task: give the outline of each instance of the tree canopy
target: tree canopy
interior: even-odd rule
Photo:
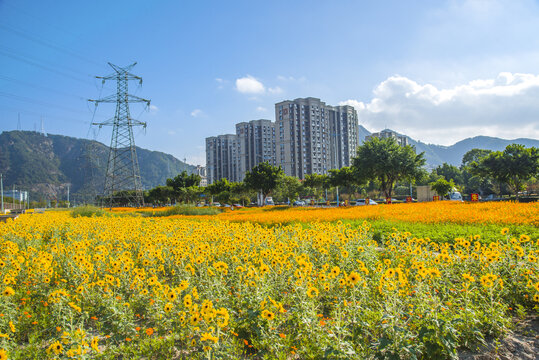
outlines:
[[[471,162],[471,172],[481,177],[489,176],[500,182],[508,185],[513,192],[518,196],[518,192],[523,190],[525,181],[537,176],[539,171],[539,149],[533,147],[527,148],[519,144],[509,144],[502,153],[502,151],[492,152],[476,161]]]
[[[391,138],[387,138],[383,139],[373,138],[358,148],[357,155],[353,160],[353,167],[356,174],[358,174],[358,181],[365,180],[372,180],[380,182],[380,190],[384,193],[386,197],[391,197],[394,184],[400,180],[407,180],[411,181],[421,175],[421,168],[425,164],[424,153],[416,154],[415,149],[411,146],[399,146],[395,140]]]
[[[430,183],[431,189],[436,192],[439,196],[443,198],[446,195],[453,189],[455,185],[452,179],[449,181],[442,177],[440,178],[434,182]]]
[[[278,179],[284,174],[282,169],[280,166],[278,167],[272,165],[267,162],[262,162],[257,165],[247,172],[245,176],[244,181],[247,187],[254,190],[262,192],[264,204],[267,196],[277,187]]]

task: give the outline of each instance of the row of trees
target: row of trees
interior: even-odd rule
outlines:
[[[282,169],[266,163],[260,163],[247,173],[243,182],[232,182],[222,179],[206,187],[200,187],[200,177],[194,174],[190,175],[184,172],[172,179],[167,180],[166,186],[159,186],[146,192],[146,201],[153,204],[184,203],[193,203],[205,198],[207,202],[211,200],[232,204],[237,203],[247,204],[256,199],[259,193],[265,198],[271,194],[276,200],[281,202],[292,201],[298,198],[331,199],[336,191],[350,199],[353,196],[392,197],[395,192],[400,195],[410,195],[410,184],[433,186],[443,192],[456,188],[465,193],[478,192],[483,195],[491,193],[500,193],[508,189],[515,194],[524,189],[526,185],[535,184],[539,168],[539,153],[537,148],[526,148],[521,145],[510,145],[503,151],[492,152],[488,150],[474,149],[465,154],[461,166],[457,167],[445,163],[429,172],[424,169],[425,162],[424,153],[417,154],[412,146],[401,147],[392,139],[380,139],[374,138],[358,148],[357,155],[352,162],[352,166],[330,170],[328,175],[308,174],[303,181],[293,177],[284,175]]]
[[[531,192],[537,191],[538,186],[539,150],[534,147],[528,148],[518,144],[510,144],[502,151],[493,151],[481,149],[472,149],[463,156],[461,167],[457,167],[446,163],[433,170],[423,182],[439,189],[438,193],[444,193],[444,188],[455,188],[465,193],[478,193],[483,196],[491,194],[503,195],[514,194],[517,198],[520,192],[527,190]]]

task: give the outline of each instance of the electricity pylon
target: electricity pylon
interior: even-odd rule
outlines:
[[[114,118],[101,123],[91,123],[100,127],[109,125],[113,127],[111,142],[108,159],[102,205],[110,207],[115,206],[144,206],[144,201],[140,173],[133,133],[133,126],[141,126],[146,127],[147,123],[131,118],[129,107],[129,103],[145,103],[149,108],[150,100],[128,94],[128,80],[138,80],[142,86],[142,78],[129,72],[136,64],[136,62],[126,67],[122,67],[109,63],[115,72],[105,77],[96,76],[104,83],[108,80],[116,80],[117,86],[117,93],[100,99],[88,101],[94,102],[96,107],[99,103],[116,103],[116,110]]]

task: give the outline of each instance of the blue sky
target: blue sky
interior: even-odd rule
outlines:
[[[274,119],[274,102],[313,95],[332,105],[348,103],[357,107],[361,124],[373,132],[388,127],[425,142],[448,145],[470,136],[489,135],[507,138],[539,136],[539,3],[531,0],[407,1],[132,1],[53,1],[0,0],[0,131],[16,129],[18,113],[23,130],[40,129],[42,118],[46,132],[93,139],[94,132],[89,125],[93,117],[93,108],[85,100],[115,92],[113,83],[104,86],[92,77],[111,73],[106,62],[122,65],[138,62],[133,72],[145,79],[142,88],[132,84],[132,93],[152,100],[152,108],[145,112],[140,105],[133,105],[131,115],[149,123],[146,131],[135,130],[137,146],[170,153],[193,164],[204,164],[204,137],[233,132],[235,123],[260,118]],[[96,111],[94,121],[102,121],[113,116],[114,106],[101,105]],[[98,140],[109,143],[111,128],[102,128],[97,135]]]

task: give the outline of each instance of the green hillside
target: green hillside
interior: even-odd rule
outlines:
[[[30,191],[31,198],[64,198],[68,184],[73,198],[89,198],[102,191],[108,156],[108,147],[100,142],[58,135],[43,136],[42,134],[30,131],[9,131],[0,134],[0,171],[4,177],[4,187],[11,188],[14,184],[18,189]],[[137,155],[139,163],[143,187],[147,189],[159,185],[164,185],[167,179],[185,170],[189,172],[195,171],[196,167],[185,163],[168,154],[160,152],[137,148]]]

